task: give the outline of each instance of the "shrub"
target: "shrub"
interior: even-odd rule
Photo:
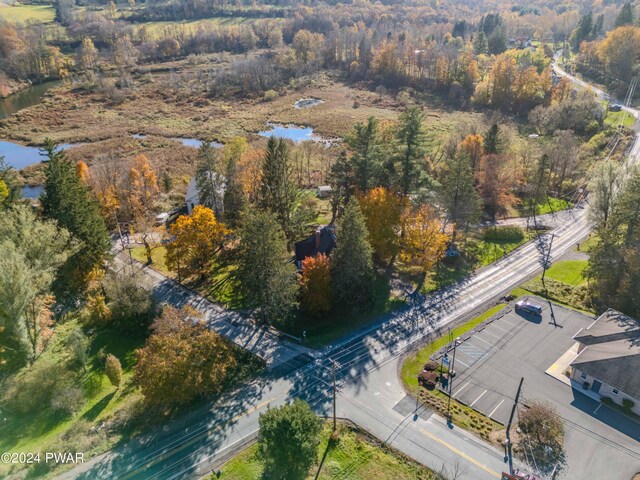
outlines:
[[[604,396],[602,397],[601,398],[601,402],[606,405],[609,406],[615,405],[614,404],[615,402],[609,397]]]
[[[145,327],[153,317],[154,311],[154,305],[151,292],[140,286],[139,279],[134,275],[113,275],[106,280],[105,285],[108,302],[108,307],[111,313],[112,320],[126,330],[135,331],[139,331],[140,327]]]
[[[122,369],[120,361],[112,354],[107,354],[105,362],[105,373],[109,380],[112,385],[116,387],[120,386],[122,378]]]
[[[60,389],[72,381],[71,373],[58,364],[50,363],[40,360],[30,368],[25,368],[20,372],[9,382],[5,389],[4,400],[10,410],[22,414],[30,413],[41,409],[45,406],[51,404],[52,399]]]
[[[622,400],[622,405],[625,410],[631,410],[635,405],[634,401],[630,399],[626,398]]]
[[[55,392],[51,400],[51,406],[53,410],[71,415],[75,414],[81,407],[84,402],[84,395],[82,389],[76,386],[68,386],[61,389],[59,392]]]
[[[437,381],[437,374],[433,371],[422,371],[418,376],[418,383],[425,388],[429,389],[433,389],[436,385]]]
[[[524,232],[521,227],[515,226],[507,226],[503,227],[491,227],[487,228],[484,232],[484,241],[501,242],[518,242],[524,239]]]
[[[439,365],[437,362],[430,360],[432,361],[429,361],[424,365],[423,370],[428,371],[435,371],[438,369]]]
[[[278,93],[274,90],[266,90],[264,94],[263,99],[265,102],[269,102],[274,100],[274,99],[278,97]]]

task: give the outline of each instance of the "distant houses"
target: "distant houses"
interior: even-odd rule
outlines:
[[[573,337],[579,344],[577,357],[570,363],[570,378],[574,384],[597,395],[602,399],[607,398],[619,405],[640,415],[640,322],[613,309],[609,309],[593,322],[588,328],[582,329]]]

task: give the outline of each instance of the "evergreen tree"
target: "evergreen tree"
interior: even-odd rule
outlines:
[[[488,42],[486,34],[482,31],[479,31],[475,38],[473,42],[473,47],[476,54],[488,54],[489,50]]]
[[[596,19],[592,29],[592,37],[596,37],[600,34],[602,33],[604,24],[604,15],[600,14]]]
[[[480,216],[481,201],[475,188],[473,171],[471,167],[471,161],[469,155],[465,152],[457,151],[448,164],[442,180],[442,187],[441,191],[443,204],[447,210],[450,221],[454,223],[457,230],[466,231],[470,224],[478,220]],[[454,242],[455,240],[455,229],[454,231]]]
[[[498,154],[502,152],[502,138],[500,130],[498,125],[495,122],[486,133],[484,136],[484,150],[485,154]]]
[[[635,13],[632,5],[629,1],[622,6],[619,14],[616,19],[614,26],[618,27],[626,25],[632,25],[635,20]]]
[[[75,167],[67,158],[63,150],[58,150],[55,143],[47,138],[44,148],[48,159],[45,169],[45,187],[42,199],[43,212],[46,217],[56,220],[59,226],[65,228],[76,238],[82,242],[81,249],[71,257],[65,266],[66,274],[59,277],[65,281],[59,281],[56,290],[61,293],[65,293],[84,287],[88,275],[95,267],[103,262],[110,246],[108,233],[104,220],[101,216],[98,202],[92,194],[88,186],[77,176]]]
[[[225,180],[219,154],[211,142],[203,142],[198,152],[198,164],[195,178],[200,204],[205,206],[213,210],[216,217],[220,219],[223,208],[223,199],[225,188]]]
[[[255,210],[250,210],[245,212],[239,232],[240,240],[238,255],[239,264],[237,272],[237,276],[246,305],[255,310],[260,320],[265,323],[283,320],[289,317],[297,306],[297,300],[298,288],[296,274],[296,269],[287,250],[287,243],[283,232],[274,214],[269,211]]]
[[[236,159],[230,158],[227,165],[226,176],[226,188],[224,194],[224,218],[226,223],[229,227],[238,228],[241,213],[244,209],[247,203],[247,198],[239,178]]]
[[[418,106],[413,106],[406,109],[400,116],[400,125],[396,134],[396,139],[398,151],[397,158],[397,166],[395,169],[397,176],[397,182],[396,189],[401,196],[405,197],[417,187],[420,181],[420,161],[423,160],[426,154],[426,141],[425,132],[423,124],[424,120],[424,115]]]
[[[366,124],[358,123],[354,126],[353,131],[346,139],[347,144],[353,152],[351,159],[354,166],[355,178],[356,185],[363,193],[376,186],[377,180],[379,173],[382,151],[377,135],[377,120],[373,116],[368,119]]]
[[[262,166],[262,174],[259,197],[259,206],[274,213],[289,242],[292,242],[303,233],[307,224],[313,220],[313,215],[309,208],[302,205],[302,193],[295,178],[294,166],[291,158],[289,146],[285,139],[271,137],[268,142],[266,152]]]
[[[488,49],[491,54],[497,55],[506,51],[507,47],[507,42],[506,33],[503,27],[499,26],[501,27],[496,28],[492,34],[488,38]]]
[[[120,386],[122,379],[122,367],[120,361],[115,356],[111,354],[107,354],[105,362],[105,373],[109,380],[111,384],[117,388]]]
[[[328,181],[332,188],[331,196],[332,216],[331,224],[337,217],[342,214],[353,193],[353,170],[352,165],[346,155],[346,152],[342,151],[340,155],[332,165],[328,174]]]
[[[373,250],[368,239],[368,232],[363,214],[356,199],[352,197],[338,223],[337,234],[337,245],[331,256],[331,268],[334,285],[334,293],[338,304],[353,306],[360,306],[371,305],[373,293],[374,274],[373,265]]]
[[[594,25],[592,12],[590,11],[582,16],[577,26],[571,34],[570,41],[573,51],[578,51],[582,42],[590,39],[593,31]]]

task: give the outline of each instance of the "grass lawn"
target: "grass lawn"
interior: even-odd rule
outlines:
[[[39,23],[48,23],[53,22],[55,15],[55,9],[50,5],[16,5],[12,6],[8,6],[0,7],[0,21],[4,20],[11,23],[23,23],[29,21]]]
[[[314,347],[320,347],[338,339],[348,333],[379,319],[383,315],[396,309],[405,304],[404,300],[391,298],[389,282],[385,277],[377,275],[374,287],[374,304],[370,310],[336,311],[318,318],[311,316],[304,312],[300,312],[296,319],[288,325],[277,326],[280,330],[300,338],[305,330],[307,345]]]
[[[634,125],[635,121],[634,117],[630,113],[623,111],[616,112],[608,111],[604,121],[606,125],[614,126],[614,127],[620,124],[626,127],[630,128]]]
[[[498,260],[510,252],[533,238],[535,234],[524,230],[518,227],[509,226],[505,227],[491,227],[469,238],[466,245],[463,246],[463,252],[474,258],[476,262],[476,267],[485,266]]]
[[[547,271],[544,285],[540,275],[525,283],[510,293],[515,296],[534,295],[551,300],[567,307],[590,314],[596,313],[590,303],[586,280],[583,273],[588,264],[588,260],[565,260],[553,264]]]
[[[322,433],[317,462],[310,470],[307,479],[316,479],[327,480],[337,478],[347,478],[351,480],[435,480],[435,474],[425,467],[410,459],[354,427],[342,423],[338,425],[339,437],[335,442],[330,440],[331,426],[328,421]],[[264,468],[256,443],[254,444],[223,465],[221,479],[228,480],[261,480]],[[217,476],[211,475],[206,480],[215,480]],[[323,465],[318,475],[319,464]],[[327,455],[322,462],[325,451]]]
[[[166,262],[166,247],[160,246],[153,249],[151,255],[153,262],[150,267],[167,276],[172,278],[176,275],[168,269]],[[142,246],[138,246],[131,249],[132,258],[144,264],[147,264],[147,257],[145,248]]]
[[[40,364],[65,366],[70,370],[74,383],[82,389],[85,399],[76,415],[68,415],[57,412],[48,404],[39,405],[34,411],[23,413],[12,411],[9,404],[1,411],[5,421],[0,424],[0,450],[11,452],[57,451],[62,443],[71,451],[75,450],[85,452],[85,458],[95,453],[105,450],[122,438],[133,433],[129,427],[125,427],[127,421],[133,414],[142,397],[132,383],[134,358],[134,350],[144,343],[144,335],[124,335],[118,330],[101,330],[92,335],[86,371],[68,366],[71,361],[64,345],[71,332],[80,326],[76,319],[56,326],[55,334],[45,353],[37,360],[36,365]],[[103,353],[112,353],[120,360],[123,370],[122,385],[117,389],[112,386],[104,373]],[[105,421],[111,423],[111,427],[91,435],[88,429]],[[0,478],[9,472],[7,465],[0,465]]]
[[[401,375],[405,387],[414,393],[418,391],[418,383],[417,378],[425,363],[429,361],[431,355],[449,343],[449,335],[445,335],[438,338],[409,356],[404,362]],[[453,338],[457,338],[467,332],[493,315],[499,312],[506,307],[506,304],[499,304],[467,322],[454,328],[451,333]]]
[[[543,215],[560,211],[565,210],[571,207],[571,203],[563,199],[553,197],[549,197],[546,202],[542,202],[536,205],[536,215]]]
[[[588,264],[588,260],[564,260],[566,261],[561,261],[554,264],[547,270],[546,277],[552,278],[567,285],[576,286],[583,284],[586,280],[583,276],[583,272]]]

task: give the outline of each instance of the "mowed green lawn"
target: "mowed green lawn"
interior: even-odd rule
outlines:
[[[14,5],[10,6],[0,7],[0,21],[4,20],[13,23],[23,23],[30,21],[40,23],[49,23],[53,21],[55,17],[55,9],[50,5]]]
[[[326,480],[340,478],[355,480],[435,480],[436,476],[427,468],[401,455],[388,447],[382,445],[367,435],[345,424],[339,424],[339,439],[330,443],[331,425],[327,423],[321,435],[321,441],[316,464],[310,470],[307,479]],[[261,480],[265,466],[255,443],[221,467],[221,480]],[[317,473],[326,450],[326,454],[320,473]],[[207,480],[214,480],[219,478],[212,474]]]
[[[546,276],[568,285],[575,286],[580,285],[586,281],[583,275],[584,270],[587,266],[588,262],[587,260],[564,260],[566,261],[561,261],[554,264],[547,270]]]

